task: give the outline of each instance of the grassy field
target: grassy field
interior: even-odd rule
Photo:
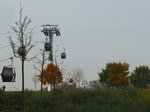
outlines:
[[[0,112],[149,112],[150,110],[150,91],[146,90],[139,90],[141,91],[135,90],[131,90],[127,89],[123,90],[102,90],[99,89],[95,90],[62,90],[57,90],[49,92],[43,92],[42,96],[40,93],[41,92],[26,91],[23,97],[21,92],[6,92],[0,91]]]

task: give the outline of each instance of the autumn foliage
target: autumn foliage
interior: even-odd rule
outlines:
[[[63,80],[62,74],[58,66],[57,66],[53,64],[48,64],[47,66],[43,71],[43,76],[41,73],[39,76],[40,82],[41,80],[43,84],[52,84],[53,85],[61,83]],[[43,82],[42,80],[43,77]]]
[[[106,85],[115,87],[120,88],[127,86],[129,83],[129,75],[128,77],[129,73],[129,69],[128,71],[129,67],[129,64],[125,63],[120,63],[120,62],[118,63],[108,63],[106,67],[106,69],[102,69],[102,72],[100,73],[98,73],[100,77],[100,82],[105,83]]]
[[[109,85],[111,86],[120,87],[124,87],[129,84],[129,80],[127,76],[126,78],[126,76],[122,74],[117,74],[119,75],[110,75],[109,78]]]
[[[109,78],[108,76],[109,83],[107,83],[111,86],[119,87],[123,87],[129,84],[129,79],[128,78],[129,70],[128,72],[129,65],[126,63],[112,63],[110,72],[109,73]]]

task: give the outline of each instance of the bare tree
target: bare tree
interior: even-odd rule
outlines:
[[[77,83],[78,87],[80,87],[80,83],[81,81],[84,77],[83,71],[80,69],[76,69],[72,71],[73,74],[72,75],[73,81]]]
[[[41,76],[41,94],[43,91],[43,73],[45,62],[47,59],[45,58],[46,52],[44,49],[40,49],[40,53],[42,56],[42,60],[40,60],[40,59],[36,57],[35,60],[36,58],[36,66],[37,64],[41,66],[39,67],[35,66],[35,65],[34,63],[34,68],[40,72]]]
[[[9,32],[9,37],[8,35],[9,41],[13,51],[13,55],[17,58],[21,58],[20,59],[22,63],[22,91],[24,94],[24,61],[29,60],[30,60],[33,58],[29,59],[28,60],[27,55],[31,49],[35,46],[36,43],[32,43],[33,37],[34,36],[33,33],[34,28],[29,28],[31,23],[31,19],[28,18],[28,16],[23,16],[23,9],[20,3],[19,15],[19,19],[18,21],[13,24],[15,24],[14,26],[10,26],[12,32]],[[14,42],[15,38],[17,39],[16,42]]]
[[[98,80],[94,80],[89,82],[89,86],[93,89],[100,88],[101,86],[101,84]]]
[[[36,86],[39,81],[38,77],[36,76],[38,75],[34,75],[32,79],[35,85],[35,92],[36,90]]]

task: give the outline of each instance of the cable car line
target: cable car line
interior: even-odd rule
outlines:
[[[7,46],[0,47],[0,49],[6,48],[10,46],[11,45],[7,45]]]
[[[14,56],[12,57],[10,57],[6,59],[0,60],[0,62],[6,61],[11,59],[12,60]]]
[[[8,32],[6,33],[0,33],[0,35],[4,35],[8,34]]]

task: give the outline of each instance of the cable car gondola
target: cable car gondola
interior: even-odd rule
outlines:
[[[15,68],[11,67],[4,66],[2,70],[1,77],[2,77],[2,81],[5,82],[14,82],[15,80],[16,75],[15,70]]]
[[[66,55],[65,52],[62,52],[61,55],[61,59],[66,59]]]
[[[51,51],[52,49],[52,47],[50,43],[46,42],[44,46],[46,51]]]
[[[73,83],[73,79],[71,78],[70,77],[69,83]]]

